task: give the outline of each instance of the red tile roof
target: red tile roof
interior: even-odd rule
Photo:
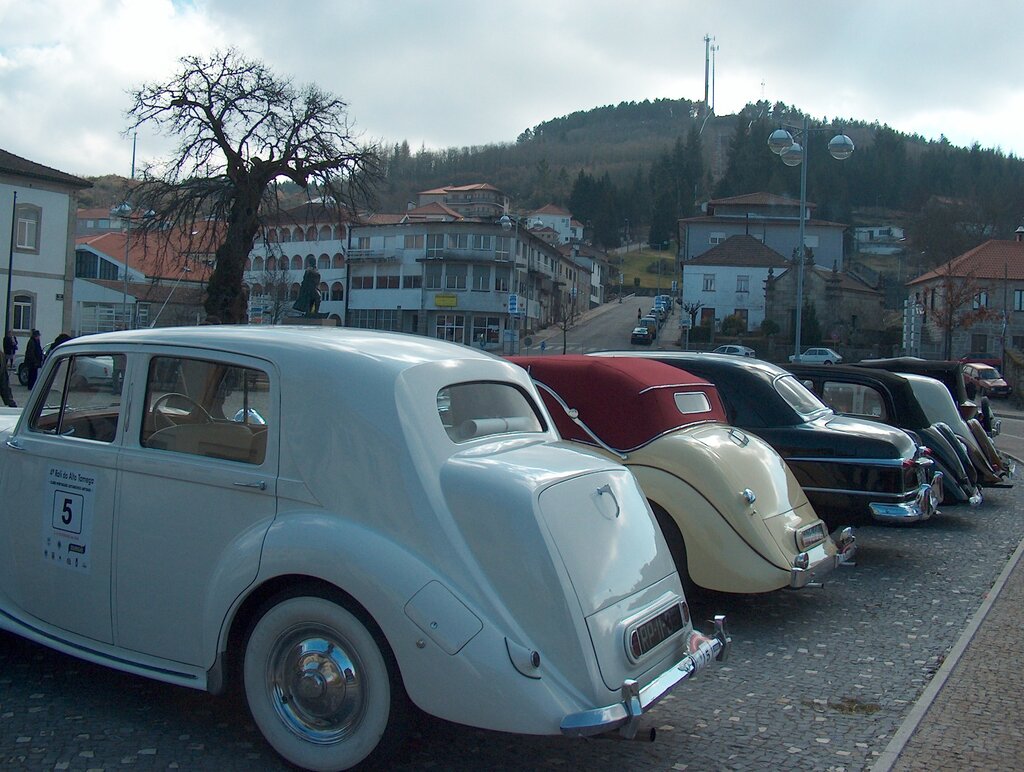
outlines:
[[[568,216],[571,214],[568,210],[553,204],[548,204],[531,212],[530,215],[542,215],[546,214],[562,216]]]
[[[791,206],[799,208],[800,204],[799,199],[794,199],[784,196],[763,192],[754,193],[710,200],[708,206],[725,205],[746,205],[769,206]],[[807,202],[807,206],[813,209],[817,205],[811,202]]]
[[[953,259],[936,269],[928,272],[907,283],[911,285],[939,278],[946,275],[958,277],[971,276],[976,279],[1008,279],[1017,281],[1024,280],[1024,241],[990,240]]]
[[[197,249],[189,249],[187,238],[177,231],[167,233],[151,234],[132,233],[127,236],[129,266],[151,278],[166,278],[175,279],[181,275],[181,267],[186,264],[185,254],[202,259],[189,259],[187,263],[192,270],[189,275],[190,281],[207,281],[212,271],[212,251],[197,255]],[[76,246],[87,246],[119,263],[125,263],[126,236],[125,232],[107,232],[100,234],[76,238]],[[210,265],[204,259],[210,259]]]
[[[403,220],[414,221],[460,221],[465,218],[456,211],[442,203],[438,202],[433,202],[422,206],[416,207],[407,211],[403,216]]]
[[[787,267],[790,263],[780,254],[749,235],[736,235],[728,238],[723,242],[694,258],[685,262],[685,265],[706,265],[768,267]]]

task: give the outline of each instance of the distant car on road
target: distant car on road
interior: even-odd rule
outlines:
[[[982,363],[997,369],[1002,367],[1003,363],[1000,357],[993,356],[990,352],[969,352],[957,360],[961,363]]]
[[[970,362],[963,364],[963,375],[969,397],[1008,397],[1012,390],[1010,386],[1002,376],[997,368],[980,362]]]
[[[798,360],[796,355],[789,356],[789,362],[799,362],[811,364],[832,364],[841,362],[844,358],[832,349],[819,347],[807,348],[804,353],[800,355]]]
[[[115,368],[111,357],[107,356],[87,357],[88,356],[76,357],[71,383],[75,388],[88,387],[111,387]],[[17,375],[20,385],[28,387],[28,367],[22,360],[17,367]]]
[[[660,323],[656,317],[649,315],[641,317],[638,321],[638,325],[646,325],[651,332],[652,338],[656,338]]]
[[[630,340],[631,344],[637,344],[648,345],[653,342],[653,335],[648,325],[644,324],[635,327],[632,332]]]
[[[734,355],[737,356],[743,356],[752,358],[756,358],[756,352],[751,348],[745,346],[729,344],[731,345],[723,345],[716,348],[711,353]]]

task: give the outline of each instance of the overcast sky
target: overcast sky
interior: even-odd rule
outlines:
[[[348,102],[351,117],[366,140],[408,141],[413,150],[507,142],[544,120],[604,105],[658,98],[704,99],[705,34],[715,38],[715,111],[723,116],[761,98],[793,105],[816,118],[851,117],[967,147],[974,142],[1024,158],[1024,72],[1021,42],[1024,31],[1024,1],[996,0],[968,3],[945,0],[792,0],[786,3],[691,0],[520,0],[516,2],[355,0],[0,0],[0,149],[78,175],[130,174],[132,139],[123,137],[129,88],[175,75],[180,57],[234,46],[299,83],[314,82]],[[138,163],[166,155],[171,143],[143,130],[138,137]]]

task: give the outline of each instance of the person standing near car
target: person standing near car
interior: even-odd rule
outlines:
[[[6,366],[0,370],[0,398],[5,406],[10,407],[17,407],[17,403],[14,399],[10,386],[9,376]]]
[[[29,390],[33,388],[40,368],[43,362],[43,352],[40,340],[40,330],[33,329],[26,349],[25,360],[27,371],[27,381],[26,385]]]
[[[14,369],[14,364],[15,356],[19,346],[17,337],[12,330],[8,329],[4,339],[3,348],[5,359],[5,369]]]

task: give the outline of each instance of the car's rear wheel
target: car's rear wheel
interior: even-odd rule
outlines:
[[[699,586],[689,576],[687,554],[684,540],[678,526],[673,518],[663,507],[652,501],[648,500],[655,515],[658,524],[668,546],[671,555],[676,566],[685,597],[689,601],[700,592]]]
[[[376,749],[387,750],[397,744],[396,734],[404,723],[404,693],[390,649],[377,630],[335,601],[319,596],[284,596],[261,615],[251,630],[245,648],[243,676],[245,694],[253,718],[268,742],[290,763],[313,770],[342,770],[366,760]]]
[[[17,373],[18,380],[21,386],[28,386],[28,366],[23,362],[18,366]]]

